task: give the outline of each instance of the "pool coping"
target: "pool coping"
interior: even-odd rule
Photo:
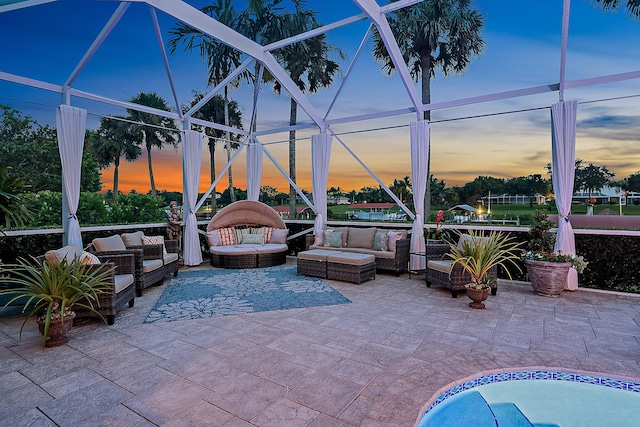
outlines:
[[[640,378],[606,374],[606,373],[556,367],[535,366],[531,367],[508,368],[485,371],[481,371],[450,383],[438,389],[426,403],[422,407],[413,426],[417,427],[427,412],[434,408],[441,403],[463,391],[469,390],[482,385],[512,380],[529,380],[534,378],[509,378],[498,379],[489,377],[504,374],[511,374],[520,372],[530,374],[537,373],[543,376],[549,376],[549,378],[536,378],[539,380],[550,380],[588,383],[640,393]],[[612,383],[623,382],[627,386],[632,383],[633,388],[623,387],[617,387]],[[558,374],[566,374],[567,378],[558,378]],[[584,377],[574,381],[575,376]],[[461,387],[452,393],[451,390],[457,387]],[[602,380],[610,380],[606,384]]]

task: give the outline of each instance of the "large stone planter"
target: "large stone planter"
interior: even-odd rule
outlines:
[[[527,268],[529,280],[531,281],[534,291],[538,294],[544,296],[557,297],[561,295],[565,287],[569,270],[573,265],[569,262],[564,263],[528,260],[525,260],[524,263]]]

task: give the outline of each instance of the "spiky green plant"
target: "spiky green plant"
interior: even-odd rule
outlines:
[[[41,264],[34,259],[30,262],[24,259],[20,259],[18,264],[1,265],[4,276],[3,281],[17,286],[8,289],[0,290],[0,295],[14,296],[5,304],[4,308],[19,300],[26,299],[22,312],[27,313],[24,321],[20,329],[20,338],[25,324],[35,313],[39,319],[44,320],[44,343],[46,344],[49,327],[52,321],[64,322],[64,317],[72,314],[73,307],[80,307],[94,312],[104,319],[102,315],[97,311],[99,307],[99,295],[105,292],[111,285],[110,278],[115,266],[99,266],[83,264],[75,259],[69,262],[65,258],[58,265],[53,265],[46,261]]]
[[[522,243],[515,242],[511,236],[497,231],[491,231],[486,237],[483,232],[478,233],[473,230],[469,230],[470,239],[463,241],[461,247],[453,246],[447,255],[452,261],[451,269],[458,263],[471,277],[471,282],[469,286],[478,289],[485,289],[490,288],[488,272],[493,268],[499,266],[505,269],[510,279],[512,278],[511,274],[508,267],[513,265],[518,271],[522,271],[516,261],[520,259],[520,247]]]

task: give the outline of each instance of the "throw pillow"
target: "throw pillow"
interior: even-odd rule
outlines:
[[[266,237],[262,234],[245,234],[243,237],[242,244],[257,244],[261,245],[264,244],[264,237]]]
[[[388,232],[384,231],[377,231],[374,238],[373,250],[380,251],[388,251],[389,237],[389,236]]]
[[[396,242],[402,238],[403,234],[399,232],[395,232],[392,231],[388,232],[388,250],[392,252],[396,252]]]
[[[342,238],[343,232],[325,231],[324,234],[324,245],[322,246],[328,247],[342,248]]]
[[[212,231],[207,231],[206,236],[210,247],[215,246],[221,246],[222,244],[218,230],[210,230]]]
[[[236,243],[235,236],[235,232],[233,227],[228,227],[230,228],[222,228],[218,230],[222,244],[223,245],[235,245]]]
[[[82,251],[80,255],[80,256],[79,260],[81,264],[101,264],[101,263],[98,257],[91,253],[86,251]]]
[[[243,228],[245,229],[234,228],[235,240],[236,244],[241,244],[243,240],[243,234],[248,233],[249,229]]]
[[[277,228],[273,230],[271,237],[270,243],[277,244],[286,244],[287,242],[287,238],[289,230],[287,229],[277,229]]]
[[[65,258],[68,263],[70,263],[81,256],[81,252],[76,244],[71,244],[56,250],[50,250],[45,253],[45,259],[50,265],[55,266],[59,265]]]
[[[163,252],[163,254],[167,254],[166,247],[165,249],[164,242],[164,236],[142,236],[142,241],[143,245],[153,245],[162,244]]]
[[[347,247],[348,245],[347,243],[348,241],[349,227],[342,227],[338,228],[334,228],[330,231],[339,232],[343,233],[342,234],[342,247]]]
[[[358,228],[350,227],[348,233],[347,247],[352,248],[357,248],[372,249],[374,242],[374,238],[378,228]]]
[[[141,231],[135,231],[137,232],[129,233],[123,233],[122,232],[121,237],[123,241],[126,246],[133,246],[144,245],[143,241],[144,233]]]
[[[264,236],[264,243],[270,243],[273,230],[274,230],[274,227],[269,227],[265,226],[264,228],[263,226]]]

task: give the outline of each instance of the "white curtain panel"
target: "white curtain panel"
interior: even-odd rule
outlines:
[[[412,233],[410,245],[410,252],[418,254],[426,252],[424,234],[424,204],[426,188],[427,172],[430,138],[430,129],[428,121],[423,120],[410,123],[410,141],[411,151],[412,185],[415,216],[412,228]],[[426,268],[426,257],[413,254],[410,258],[410,270],[422,270]]]
[[[558,228],[556,239],[555,250],[560,250],[566,254],[576,255],[574,234],[569,217],[574,189],[576,130],[577,101],[569,102],[560,102],[551,106],[552,128],[552,176],[553,190],[555,195],[557,208],[559,213]],[[569,272],[565,289],[574,290],[578,288],[578,278],[577,271],[572,268]]]
[[[311,145],[312,165],[312,184],[313,200],[317,213],[314,228],[314,232],[320,232],[324,229],[327,216],[327,192],[328,172],[331,152],[332,138],[331,134],[321,133],[312,135]]]
[[[203,260],[201,251],[195,212],[195,207],[197,202],[202,152],[202,135],[194,131],[184,131],[183,136],[182,152],[183,160],[183,180],[184,202],[183,208],[184,224],[184,240],[183,257],[185,265],[192,266],[201,264]]]
[[[67,199],[69,214],[67,228],[67,244],[74,244],[83,249],[79,221],[76,215],[79,202],[82,157],[86,125],[86,110],[60,104],[56,111],[58,145],[63,173],[63,190]]]
[[[258,201],[260,192],[260,188],[262,169],[263,147],[261,143],[257,142],[253,142],[247,146],[247,157],[246,159],[247,169],[246,173],[247,177],[247,194],[248,200],[254,201]]]

